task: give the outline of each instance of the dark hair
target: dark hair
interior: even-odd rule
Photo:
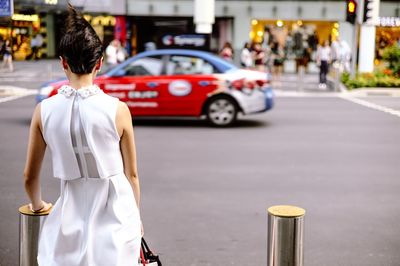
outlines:
[[[59,44],[59,53],[66,61],[73,73],[78,74],[88,74],[92,72],[97,62],[99,61],[103,54],[103,47],[101,41],[92,27],[72,5],[68,3],[68,15],[64,32]]]

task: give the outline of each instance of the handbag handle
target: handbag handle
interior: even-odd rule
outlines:
[[[146,259],[145,259],[143,250],[141,247],[140,252],[140,254],[141,262],[143,266],[146,266]]]

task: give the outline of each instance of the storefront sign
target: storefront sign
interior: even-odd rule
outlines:
[[[379,17],[378,20],[378,25],[382,27],[400,27],[400,17]]]
[[[12,20],[19,21],[24,21],[35,22],[39,21],[39,16],[36,14],[31,15],[21,14],[13,14],[12,16]]]
[[[13,12],[13,0],[0,0],[0,17],[8,17],[12,16]]]
[[[166,46],[170,46],[174,45],[179,46],[191,46],[200,47],[205,45],[206,41],[205,36],[203,35],[179,35],[175,36],[169,35],[165,35],[162,40],[164,45]]]
[[[52,5],[57,5],[58,4],[58,0],[45,0],[45,4]]]
[[[207,49],[209,45],[207,35],[199,34],[186,34],[174,35],[168,34],[161,37],[160,44],[162,47],[169,48],[186,48]]]

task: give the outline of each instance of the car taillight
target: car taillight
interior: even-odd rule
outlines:
[[[268,83],[268,80],[256,80],[256,84],[261,88],[266,84]]]
[[[244,79],[240,79],[232,81],[230,85],[231,85],[231,87],[238,90],[242,90],[245,84],[244,81]]]
[[[254,89],[256,87],[256,83],[254,81],[248,80],[245,82],[245,87],[249,89]]]

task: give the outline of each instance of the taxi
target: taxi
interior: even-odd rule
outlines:
[[[206,118],[212,125],[222,127],[232,125],[237,119],[239,113],[246,115],[256,113],[264,112],[271,109],[274,104],[274,97],[269,78],[266,73],[253,70],[241,69],[230,63],[210,53],[192,50],[170,49],[143,52],[108,70],[96,78],[95,83],[106,93],[121,100],[127,104],[133,117],[144,117],[181,116]],[[68,82],[65,80],[44,84],[37,95],[38,102],[57,93],[57,89]]]

